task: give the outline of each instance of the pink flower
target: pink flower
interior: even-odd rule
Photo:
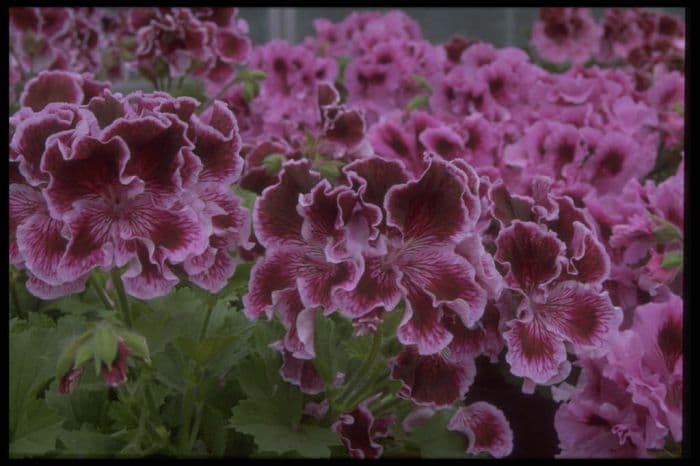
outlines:
[[[590,10],[583,8],[542,8],[540,12],[540,19],[534,24],[531,43],[541,57],[552,62],[570,61],[581,64],[591,58],[598,48],[601,34],[600,28],[593,19]]]

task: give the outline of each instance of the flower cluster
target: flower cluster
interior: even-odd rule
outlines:
[[[592,60],[607,63],[616,60],[621,60],[630,67],[634,75],[637,90],[644,91],[661,75],[671,71],[684,71],[685,27],[679,19],[673,16],[645,11],[634,8],[614,8],[608,9],[601,23],[597,24],[587,8],[542,8],[539,20],[534,25],[531,43],[541,57],[552,62],[565,62],[582,63]]]
[[[127,265],[124,283],[128,294],[146,299],[167,294],[179,280],[177,271],[194,283],[213,292],[222,288],[234,271],[236,261],[229,253],[248,240],[248,215],[228,186],[238,178],[242,168],[242,160],[238,155],[240,144],[235,116],[221,104],[215,104],[200,115],[195,114],[198,103],[192,98],[173,98],[163,93],[146,94],[139,92],[125,96],[111,93],[106,85],[93,81],[89,77],[61,71],[41,73],[29,82],[21,98],[23,108],[10,119],[10,263],[27,270],[29,277],[27,287],[37,296],[47,299],[83,290],[89,271],[98,268],[106,271]]]
[[[648,457],[648,450],[663,449],[666,436],[670,434],[676,443],[682,441],[683,353],[682,349],[683,333],[682,300],[674,294],[667,301],[638,306],[632,327],[620,333],[610,344],[611,351],[603,357],[582,359],[580,363],[583,369],[581,379],[576,387],[564,386],[559,389],[558,396],[567,400],[559,409],[554,422],[560,439],[561,457]]]
[[[379,458],[387,444],[441,418],[443,428],[465,436],[469,454],[510,455],[515,435],[502,409],[484,401],[464,401],[477,378],[477,359],[483,357],[518,379],[526,395],[544,385],[560,405],[554,421],[562,456],[645,457],[668,441],[682,442],[682,272],[684,169],[684,27],[673,17],[631,9],[610,9],[600,24],[583,8],[544,8],[534,26],[531,44],[544,60],[570,63],[565,69],[535,62],[525,51],[456,36],[443,45],[425,40],[417,23],[402,12],[356,13],[336,24],[324,19],[314,21],[315,34],[295,46],[279,39],[253,46],[236,8],[175,8],[122,9],[108,15],[99,9],[11,8],[10,82],[21,107],[9,118],[10,263],[27,273],[26,289],[44,300],[80,292],[93,270],[118,273],[128,294],[141,300],[167,295],[183,280],[216,294],[230,281],[239,257],[252,263],[241,311],[251,321],[278,319],[285,332],[268,346],[280,354],[279,375],[307,396],[304,414],[336,433],[352,458]],[[373,346],[360,370],[328,370],[316,334],[343,321],[350,339],[370,336]],[[119,79],[129,64],[157,88],[185,93],[184,81],[202,84],[196,98],[162,92],[119,94],[92,73]],[[128,355],[138,352],[138,341],[111,340],[101,368],[105,384],[126,382]],[[59,391],[69,393],[81,377],[83,360],[73,355],[59,374]],[[255,198],[251,212],[234,192]]]
[[[141,74],[154,81],[165,76],[177,78],[190,74],[202,77],[214,85],[222,85],[230,79],[235,72],[234,65],[246,62],[252,44],[247,36],[248,28],[246,21],[236,18],[238,11],[234,8],[205,7],[187,8],[150,7],[130,9],[127,20],[127,31],[136,41],[133,47],[135,65]]]

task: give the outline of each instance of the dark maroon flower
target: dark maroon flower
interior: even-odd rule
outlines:
[[[362,402],[351,414],[341,414],[331,427],[334,432],[338,433],[351,457],[362,459],[375,459],[382,456],[383,446],[376,441],[389,436],[389,428],[395,421],[394,416],[386,416],[375,418],[368,406],[377,399],[377,395]]]
[[[408,347],[390,363],[392,370],[392,378],[402,381],[403,385],[400,392],[401,396],[419,405],[437,408],[443,408],[449,406],[454,402],[463,398],[466,394],[474,380],[476,370],[473,357],[454,357],[448,348],[442,352],[425,356],[421,356],[414,347]]]
[[[509,455],[513,448],[513,434],[509,424],[502,411],[487,402],[476,402],[458,409],[448,423],[448,430],[461,432],[469,438],[469,446],[467,453],[475,455],[485,452],[496,458],[501,458]]]

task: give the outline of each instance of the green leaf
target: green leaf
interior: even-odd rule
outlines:
[[[15,429],[10,438],[10,457],[16,457],[35,456],[44,454],[54,450],[57,438],[61,430],[62,419],[55,411],[47,407],[45,401],[35,399],[27,402],[18,419]]]
[[[410,112],[419,108],[427,108],[429,104],[429,96],[427,95],[421,94],[416,96],[409,101],[407,105],[407,108]]]
[[[359,360],[363,360],[366,356],[371,345],[371,337],[367,336],[356,337],[352,336],[352,326],[349,320],[343,318],[339,319],[334,316],[326,316],[321,312],[317,312],[314,334],[314,345],[316,356],[313,361],[316,368],[328,387],[332,383],[337,372],[342,372],[347,375],[353,367],[350,359],[354,357]],[[349,351],[348,346],[357,345]]]
[[[52,384],[45,397],[46,402],[48,407],[55,410],[63,419],[63,428],[72,430],[78,429],[85,423],[102,428],[108,428],[106,414],[110,404],[107,392],[100,378],[99,384],[90,384],[90,377],[98,378],[88,371],[81,379],[80,383],[71,394],[60,394],[57,389],[57,383]]]
[[[413,444],[419,449],[422,458],[466,458],[467,441],[465,437],[461,434],[447,430],[447,425],[453,413],[452,409],[436,412],[431,418],[408,434],[407,442]]]
[[[86,457],[112,457],[124,447],[124,442],[115,436],[99,432],[89,428],[87,425],[83,425],[80,430],[65,430],[61,432],[58,438],[61,443],[65,446],[65,450],[61,450],[57,456],[61,457],[81,458]]]
[[[682,267],[683,263],[683,256],[682,251],[673,251],[666,254],[663,259],[661,266],[668,269],[673,268]]]
[[[217,356],[219,352],[224,350],[234,342],[236,337],[232,335],[226,336],[217,336],[209,337],[200,342],[188,337],[177,338],[176,343],[182,350],[182,351],[200,365],[204,366],[212,359]]]
[[[200,428],[201,437],[213,457],[220,457],[224,456],[226,446],[227,432],[224,418],[220,412],[205,405]]]
[[[32,402],[43,393],[49,383],[55,376],[57,357],[61,352],[71,335],[75,335],[84,324],[73,318],[63,318],[54,327],[41,316],[36,316],[21,324],[17,324],[9,337],[9,395],[10,399],[9,412],[10,436],[18,429],[19,421]],[[34,323],[37,327],[27,328]]]
[[[233,410],[233,416],[229,424],[238,431],[252,435],[260,451],[282,454],[296,451],[302,456],[308,458],[330,458],[330,447],[340,444],[336,434],[326,427],[298,424],[291,424],[281,421],[274,413],[268,404],[257,400],[243,400]]]

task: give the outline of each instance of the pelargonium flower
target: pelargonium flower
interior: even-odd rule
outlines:
[[[578,364],[583,368],[576,387],[564,386],[556,392],[557,398],[565,400],[556,413],[554,426],[559,437],[560,457],[617,457],[621,458],[650,457],[648,450],[662,448],[668,430],[657,411],[650,411],[644,402],[640,403],[637,393],[649,392],[646,386],[641,392],[636,392],[628,379],[634,379],[635,370],[627,377],[626,372],[637,364],[644,353],[641,342],[633,332],[622,332],[616,340],[612,351],[605,357],[581,359]],[[612,355],[618,351],[615,347],[623,347],[624,360]],[[681,393],[679,383],[676,393]]]
[[[263,71],[267,77],[261,82],[259,95],[248,104],[252,113],[260,119],[260,127],[251,128],[250,134],[246,134],[246,141],[258,143],[267,140],[271,135],[291,141],[294,135],[303,134],[304,130],[320,126],[321,114],[318,97],[318,89],[320,85],[329,85],[335,80],[338,70],[335,60],[314,55],[310,50],[300,45],[292,46],[281,40],[273,40],[252,50],[249,67]]]
[[[36,102],[36,112],[25,107],[10,120],[14,130],[10,144],[10,163],[17,166],[20,175],[10,189],[16,201],[12,213],[10,250],[13,263],[27,267],[33,292],[45,297],[70,293],[83,286],[88,273],[96,267],[105,270],[130,265],[124,275],[126,292],[145,299],[165,294],[179,281],[170,267],[179,267],[195,283],[212,291],[221,289],[233,272],[235,264],[227,252],[247,242],[247,214],[234,194],[216,183],[231,184],[240,174],[243,162],[238,155],[240,144],[235,118],[222,104],[216,103],[199,117],[193,113],[198,103],[190,98],[175,99],[164,93],[149,94],[136,93],[125,97],[105,89],[88,99],[80,88],[87,82],[81,75],[50,71],[30,82],[22,100]],[[68,102],[55,101],[66,95]]]
[[[391,186],[387,184],[388,179],[377,179],[370,168],[370,162],[358,161],[348,166],[346,170],[356,172],[367,191],[384,200],[383,205],[386,215],[386,233],[379,238],[380,251],[367,250],[364,254],[365,269],[356,287],[348,290],[338,290],[336,303],[342,313],[350,317],[360,316],[380,305],[392,310],[402,297],[406,297],[406,310],[397,336],[404,345],[416,345],[421,356],[437,353],[449,344],[453,336],[440,322],[443,305],[457,313],[465,326],[471,327],[481,318],[486,302],[486,292],[475,280],[475,269],[466,258],[455,252],[456,244],[466,236],[478,218],[480,211],[476,210],[478,195],[478,179],[471,169],[434,158],[420,178]],[[385,171],[394,179],[405,178],[397,163],[381,162]],[[439,204],[443,207],[436,213],[430,206]]]
[[[368,406],[381,395],[378,394],[361,402],[355,410],[348,414],[341,414],[330,428],[339,435],[341,440],[351,457],[363,459],[375,459],[381,457],[384,447],[376,441],[389,436],[389,426],[395,422],[394,416],[375,417]]]
[[[402,11],[395,10],[383,14],[376,12],[358,12],[350,14],[342,21],[335,24],[323,18],[316,19],[313,24],[317,36],[310,41],[309,46],[323,54],[335,57],[346,56],[351,58],[361,55],[379,43],[391,40],[398,40],[409,41],[422,39],[420,27],[418,23]]]
[[[256,202],[254,217],[256,238],[266,249],[265,257],[258,261],[251,272],[249,292],[244,298],[246,316],[254,320],[265,314],[270,318],[275,310],[293,315],[283,317],[283,322],[297,323],[297,315],[302,312],[315,312],[316,306],[322,306],[327,314],[335,310],[333,295],[336,289],[354,287],[362,271],[362,259],[357,250],[371,233],[369,229],[379,221],[378,208],[364,204],[356,193],[346,186],[333,187],[325,180],[319,182],[321,175],[310,170],[310,161],[286,161],[277,184],[267,188]],[[313,357],[313,348],[308,348],[306,358]],[[309,325],[313,325],[313,319],[307,319]],[[307,330],[305,334],[312,334],[313,330]]]
[[[550,182],[542,177],[532,185],[533,197],[521,196],[525,206],[516,211],[512,206],[519,199],[503,193],[504,187],[497,185],[490,191],[494,203],[494,215],[505,225],[496,238],[497,251],[494,259],[507,267],[505,279],[508,287],[522,294],[525,298],[521,301],[514,318],[507,323],[509,329],[503,334],[509,350],[506,357],[514,375],[525,377],[535,383],[546,384],[561,381],[568,372],[565,341],[577,352],[593,348],[602,348],[617,330],[622,319],[621,310],[613,306],[607,293],[600,290],[602,282],[608,277],[610,265],[606,251],[597,238],[589,216],[567,196],[552,195],[549,191]]]
[[[172,77],[179,77],[191,72],[204,77],[206,81],[220,86],[230,79],[234,72],[234,65],[246,62],[251,46],[250,40],[247,36],[248,26],[244,20],[235,18],[237,13],[236,8],[136,8],[130,10],[128,21],[130,31],[137,39],[137,47],[135,51],[135,61],[140,71],[152,80],[167,74]],[[158,63],[162,63],[165,69],[160,69]]]
[[[105,30],[104,24],[112,20],[112,14],[102,8],[12,7],[10,11],[10,31],[14,55],[22,69],[26,70],[30,75],[43,70],[64,70],[79,73],[96,73],[106,68],[104,52],[111,42],[110,32]]]
[[[582,63],[588,60],[598,50],[601,33],[600,26],[596,24],[589,9],[583,8],[541,8],[539,20],[534,24],[531,43],[541,57],[553,62],[571,61],[577,63]]]
[[[678,296],[671,294],[667,301],[642,305],[636,309],[633,325],[611,344],[611,351],[608,357],[609,366],[602,370],[606,376],[618,381],[633,397],[634,403],[645,407],[657,426],[664,426],[677,442],[682,441],[683,368],[683,302]]]

